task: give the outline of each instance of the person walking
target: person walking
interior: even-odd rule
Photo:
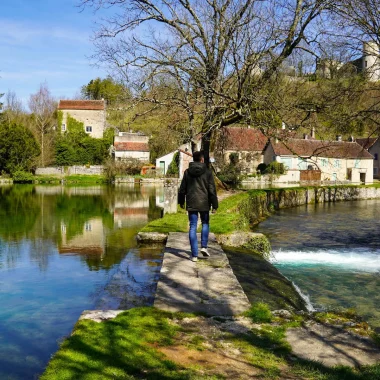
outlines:
[[[214,179],[212,171],[208,169],[204,161],[204,155],[203,151],[198,151],[193,153],[193,161],[185,172],[179,189],[178,200],[179,205],[184,209],[186,203],[190,228],[189,231],[189,238],[191,249],[191,261],[196,262],[198,258],[198,249],[197,230],[198,216],[200,216],[202,225],[201,236],[201,253],[206,257],[210,256],[208,251],[209,223],[210,209],[212,206],[212,213],[215,213],[218,208],[218,201]]]

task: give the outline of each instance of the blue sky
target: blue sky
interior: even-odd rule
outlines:
[[[88,9],[81,12],[76,6],[79,0],[0,0],[0,93],[13,90],[26,106],[30,95],[38,90],[40,83],[46,82],[53,96],[70,98],[79,91],[80,87],[98,76],[103,77],[107,75],[106,71],[92,66],[88,57],[92,55],[94,50],[91,40],[92,33],[96,26],[94,21],[101,16]]]

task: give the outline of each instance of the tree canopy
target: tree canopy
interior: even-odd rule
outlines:
[[[36,158],[40,155],[40,149],[31,131],[24,126],[3,121],[4,122],[0,122],[0,172],[4,171],[11,174],[18,170],[27,171],[31,170],[35,163]]]

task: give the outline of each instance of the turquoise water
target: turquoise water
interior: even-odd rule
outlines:
[[[68,335],[84,309],[126,309],[136,306],[152,304],[162,258],[162,249],[152,248],[140,248],[136,246],[135,235],[142,226],[161,215],[161,209],[157,206],[164,201],[163,189],[150,186],[138,187],[133,186],[113,187],[51,187],[21,185],[0,188],[0,379],[34,379],[42,372],[52,354],[56,351],[60,341]]]
[[[270,240],[272,247],[272,262],[284,275],[294,282],[309,299],[315,308],[351,308],[355,310],[375,327],[380,328],[380,210],[380,200],[370,200],[366,201],[344,202],[321,205],[309,205],[286,210],[280,210],[258,226],[256,231],[266,234]]]

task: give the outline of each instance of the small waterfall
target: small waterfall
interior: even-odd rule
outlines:
[[[353,248],[306,250],[283,250],[273,251],[270,260],[276,266],[288,265],[295,266],[313,266],[317,265],[327,266],[331,268],[335,267],[338,271],[342,269],[358,272],[375,273],[380,271],[380,250],[367,248]]]
[[[304,301],[308,312],[314,312],[315,310],[315,309],[312,304],[308,295],[304,294],[298,286],[293,282],[292,283],[292,284],[295,289]]]

